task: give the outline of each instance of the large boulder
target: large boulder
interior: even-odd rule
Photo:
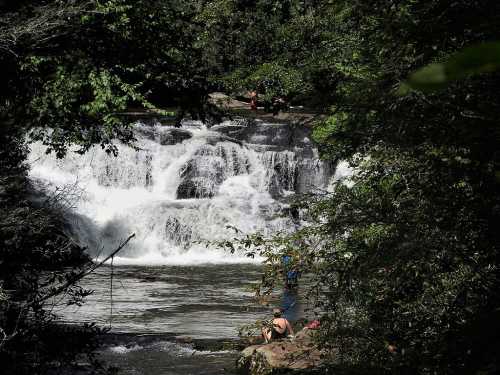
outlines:
[[[281,373],[289,371],[309,370],[317,368],[323,364],[321,353],[315,346],[312,339],[312,331],[308,329],[304,329],[298,333],[293,340],[285,340],[272,342],[268,344],[256,345],[249,346],[242,351],[237,363],[237,367],[241,372],[252,375],[267,375]]]

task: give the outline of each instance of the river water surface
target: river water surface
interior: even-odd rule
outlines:
[[[269,308],[256,303],[249,287],[260,280],[260,267],[252,264],[235,264],[231,265],[167,266],[118,266],[113,268],[113,295],[111,304],[111,267],[102,267],[85,279],[82,286],[95,290],[82,307],[73,307],[58,311],[67,322],[97,322],[103,326],[111,324],[111,332],[116,338],[101,351],[101,358],[109,365],[122,368],[122,374],[166,375],[171,374],[218,374],[233,373],[237,352],[233,350],[195,350],[191,339],[217,342],[238,337],[238,327],[269,316]]]

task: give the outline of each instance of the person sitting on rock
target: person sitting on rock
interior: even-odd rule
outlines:
[[[282,317],[282,310],[279,308],[274,308],[273,313],[272,328],[262,327],[262,335],[266,343],[267,343],[273,340],[277,340],[285,338],[290,335],[294,335],[293,329],[290,324],[288,320]]]

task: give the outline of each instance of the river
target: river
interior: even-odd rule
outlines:
[[[106,364],[122,368],[124,374],[164,375],[171,374],[225,374],[233,370],[237,352],[232,347],[220,348],[225,340],[230,341],[237,338],[239,327],[269,316],[269,307],[257,304],[249,287],[260,279],[260,266],[248,264],[229,265],[167,266],[118,266],[113,268],[113,295],[111,303],[111,268],[107,266],[99,269],[84,280],[83,286],[95,291],[82,307],[68,307],[57,311],[64,321],[75,323],[80,322],[96,322],[103,326],[112,325],[110,342],[100,351],[100,356]],[[196,349],[201,344],[202,350]]]

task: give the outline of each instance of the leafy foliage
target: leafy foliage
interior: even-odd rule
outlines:
[[[63,367],[71,365],[78,356],[86,354],[93,360],[93,350],[99,345],[98,338],[103,331],[93,325],[77,327],[64,327],[56,324],[55,315],[51,313],[51,308],[57,304],[57,300],[43,300],[44,296],[53,292],[59,285],[72,278],[74,274],[87,267],[90,261],[83,253],[81,248],[72,241],[64,229],[67,225],[61,218],[61,201],[58,195],[34,198],[35,193],[26,179],[25,150],[18,134],[4,131],[0,136],[1,151],[0,156],[0,204],[2,213],[0,223],[0,357],[3,370],[7,373],[42,373],[53,366],[56,362]],[[65,290],[67,297],[63,303],[80,305],[89,292],[75,284]]]
[[[316,232],[324,241],[318,253],[321,267],[315,270],[319,281],[329,292],[320,304],[328,311],[323,345],[342,348],[344,360],[354,363],[371,363],[402,373],[475,373],[496,371],[498,354],[494,345],[484,350],[481,341],[498,342],[498,336],[490,332],[496,325],[498,306],[498,235],[492,228],[499,215],[498,181],[495,176],[499,166],[497,112],[499,75],[483,67],[497,44],[485,44],[457,53],[443,65],[447,75],[444,80],[455,80],[445,90],[434,94],[415,92],[399,98],[395,88],[417,68],[430,62],[439,61],[463,47],[498,38],[498,4],[491,2],[482,3],[435,1],[417,2],[363,1],[345,5],[350,9],[345,22],[354,25],[364,43],[359,53],[368,73],[361,79],[348,75],[345,91],[340,85],[332,117],[315,129],[316,138],[322,143],[325,158],[348,158],[356,172],[349,183],[337,183],[333,192],[317,199],[310,212],[316,224]],[[409,78],[417,89],[441,83],[426,74],[438,65],[432,65]],[[390,343],[398,349],[392,353],[387,348]],[[491,73],[472,77],[472,73],[487,72]],[[424,82],[417,80],[421,77],[429,78]]]
[[[279,96],[329,112],[328,118],[313,131],[325,159],[350,161],[356,172],[350,181],[336,183],[334,191],[306,199],[303,208],[312,224],[292,235],[268,240],[256,235],[236,242],[248,250],[260,249],[267,258],[261,294],[268,293],[282,279],[281,256],[292,251],[298,265],[314,275],[311,292],[323,313],[321,346],[340,352],[336,360],[352,365],[366,364],[399,373],[481,374],[498,372],[499,235],[493,224],[499,220],[500,155],[498,45],[500,30],[498,1],[437,0],[307,1],[292,0],[140,1],[111,0],[82,2],[46,1],[38,2],[24,1],[0,6],[0,48],[4,52],[0,57],[0,121],[2,128],[2,206],[7,208],[2,220],[2,296],[15,289],[24,298],[40,291],[42,270],[53,264],[59,277],[65,278],[61,265],[74,259],[62,233],[47,237],[58,224],[48,212],[41,214],[27,200],[24,136],[28,131],[62,157],[71,143],[78,144],[82,153],[95,143],[113,153],[116,140],[132,143],[133,136],[121,112],[136,106],[154,111],[169,106],[179,107],[179,117],[190,111],[192,117],[208,119],[208,93],[220,89],[235,94],[255,88],[266,103]],[[411,89],[399,96],[398,90],[407,78]],[[12,327],[13,316],[2,316]],[[75,289],[75,299],[86,293]],[[222,245],[235,248],[232,240]],[[24,332],[35,330],[39,323]]]

